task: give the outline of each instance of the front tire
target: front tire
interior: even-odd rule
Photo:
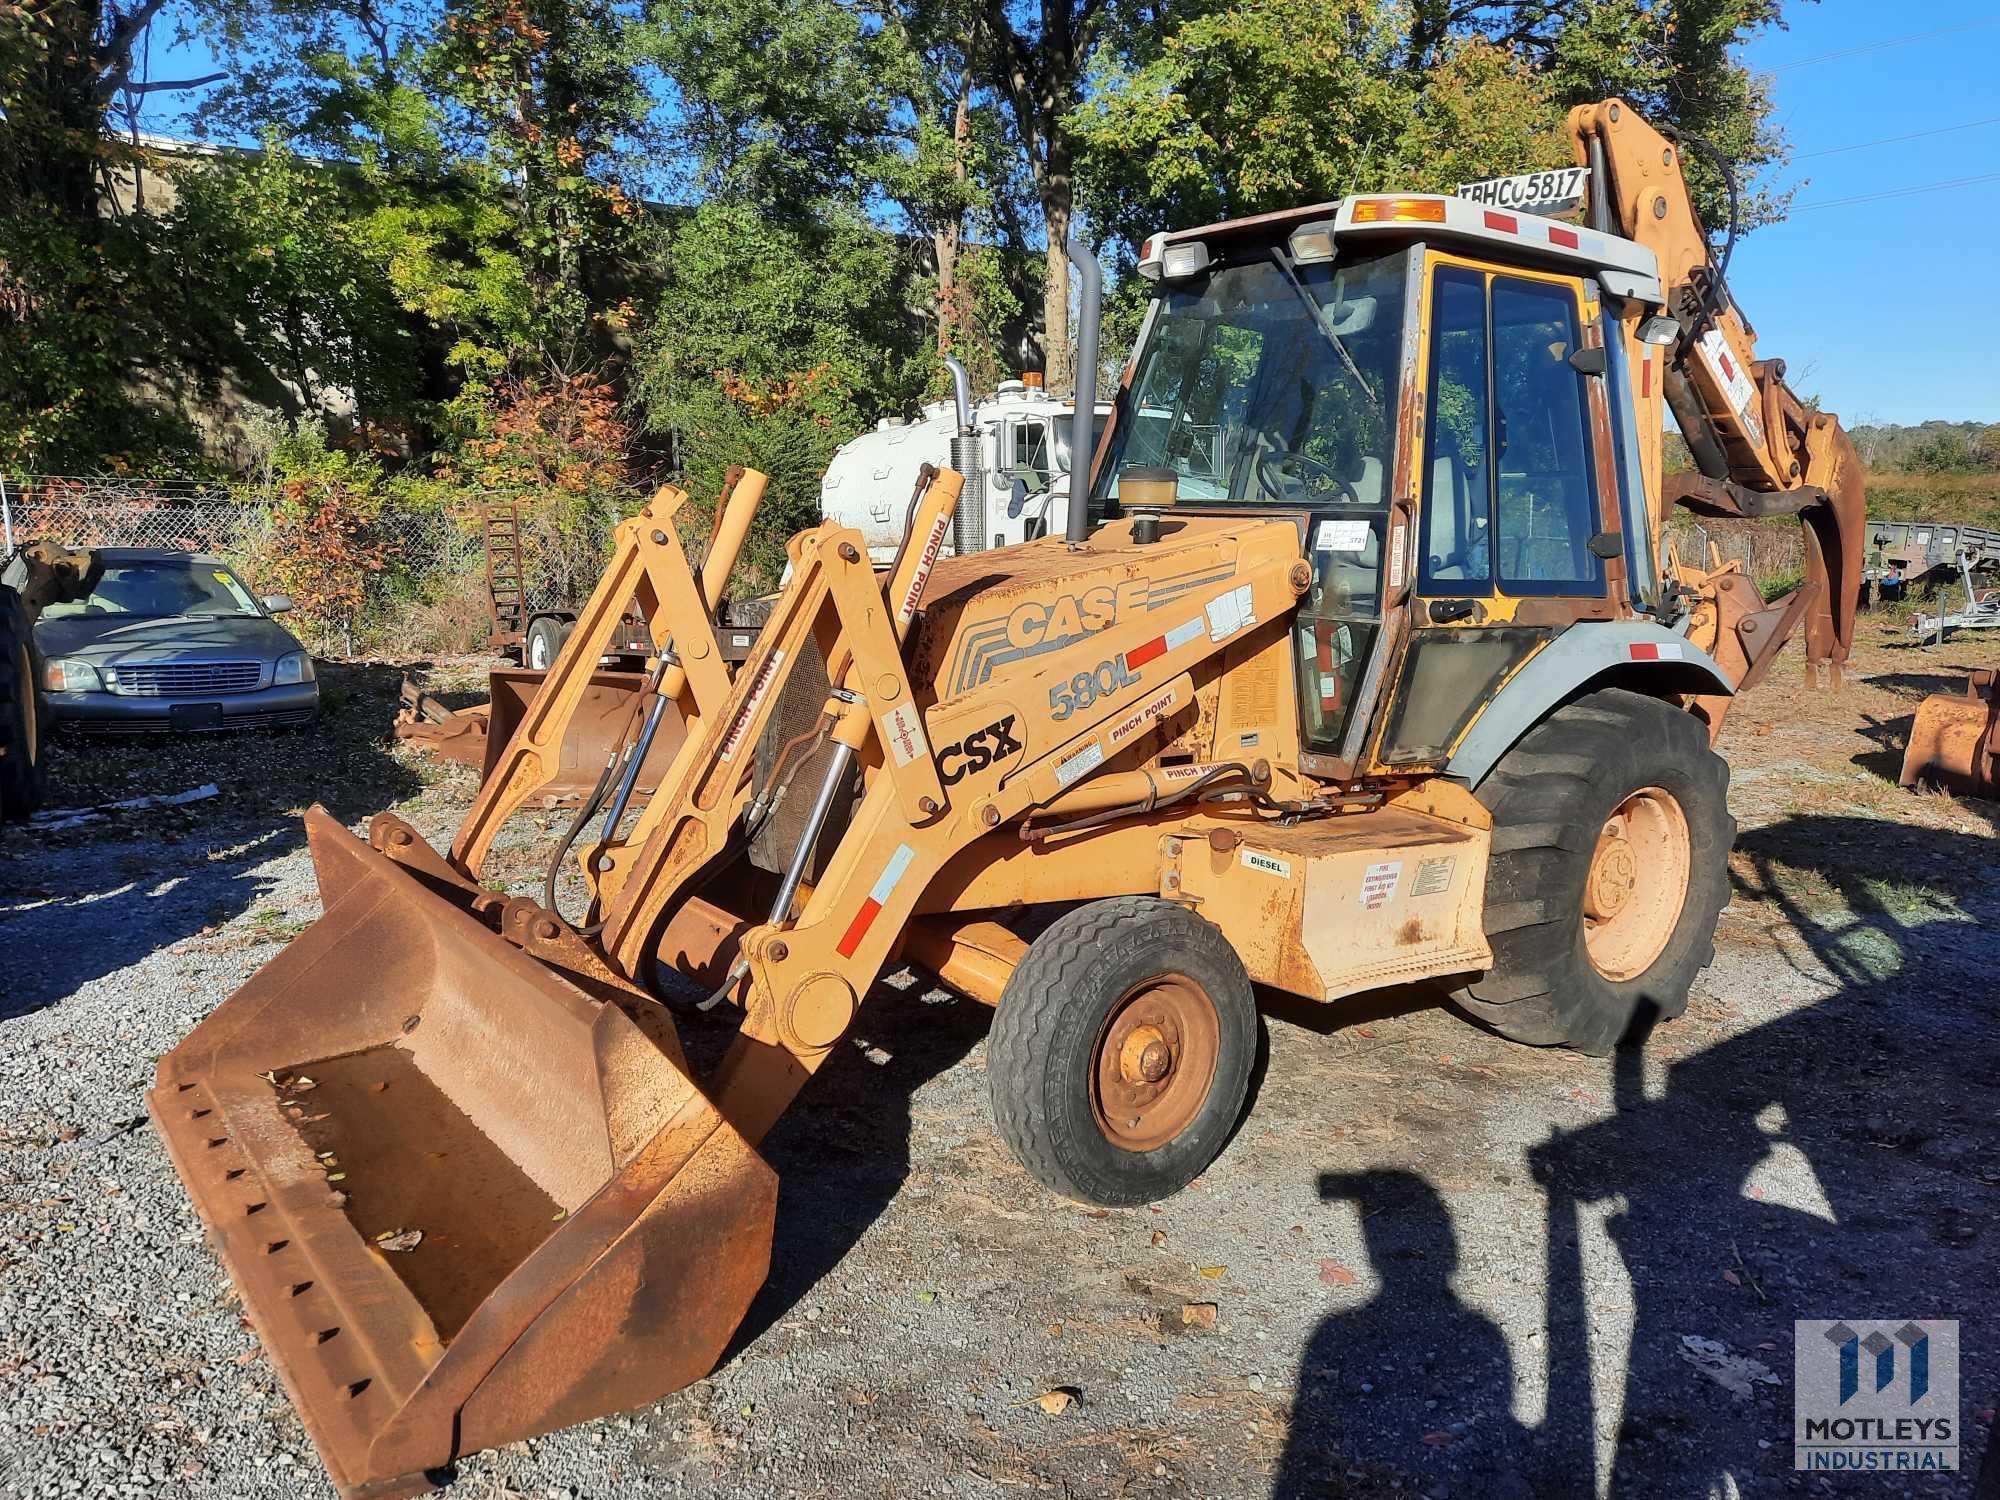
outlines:
[[[1453,998],[1473,1017],[1513,1040],[1601,1055],[1684,1011],[1694,978],[1714,958],[1714,929],[1728,898],[1728,861],[1736,827],[1727,810],[1728,766],[1710,747],[1704,725],[1682,709],[1629,691],[1606,688],[1559,708],[1508,751],[1477,791],[1494,819],[1484,918],[1494,966]]]
[[[1152,897],[1121,897],[1095,902],[1066,913],[1037,938],[1003,990],[989,1041],[989,1077],[995,1125],[1023,1165],[1048,1188],[1087,1203],[1120,1207],[1156,1201],[1182,1189],[1220,1153],[1242,1112],[1257,1051],[1259,1022],[1249,975],[1221,931],[1186,908]]]

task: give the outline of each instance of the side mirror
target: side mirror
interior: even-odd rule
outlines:
[[[291,597],[282,594],[264,595],[261,601],[266,613],[275,614],[291,611],[296,607]]]

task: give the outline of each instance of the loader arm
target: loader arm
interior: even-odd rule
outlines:
[[[1734,303],[1726,282],[1727,248],[1719,261],[1692,203],[1683,169],[1683,147],[1708,148],[1655,128],[1621,100],[1572,109],[1567,123],[1576,162],[1591,169],[1591,227],[1623,236],[1655,251],[1670,324],[1636,298],[1625,298],[1619,317],[1634,385],[1642,470],[1655,535],[1663,532],[1673,503],[1718,518],[1798,514],[1804,529],[1805,581],[1797,592],[1767,609],[1749,580],[1719,567],[1675,566],[1679,583],[1697,595],[1695,636],[1743,689],[1755,683],[1795,628],[1804,623],[1809,674],[1826,662],[1835,676],[1850,652],[1865,550],[1865,478],[1859,456],[1837,417],[1810,407],[1786,384],[1783,360],[1757,358],[1755,331]],[[1671,410],[1697,467],[1691,474],[1663,475],[1665,416]]]

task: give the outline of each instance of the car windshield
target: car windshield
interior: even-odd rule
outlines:
[[[226,566],[213,562],[160,560],[108,564],[92,592],[83,599],[50,605],[43,611],[45,618],[85,618],[115,616],[163,618],[257,615],[260,611],[254,597]]]
[[[1392,460],[1407,256],[1298,267],[1296,285],[1275,256],[1267,254],[1225,264],[1204,277],[1163,290],[1128,392],[1123,392],[1113,442],[1094,497],[1100,506],[1116,500],[1121,474],[1142,469],[1171,471],[1182,502],[1375,506],[1382,503]]]

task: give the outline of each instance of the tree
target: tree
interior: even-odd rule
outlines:
[[[1129,243],[1154,229],[1197,223],[1381,187],[1450,190],[1458,181],[1569,163],[1563,119],[1569,106],[1618,94],[1653,119],[1709,138],[1746,180],[1744,228],[1781,211],[1783,202],[1753,180],[1784,151],[1762,86],[1729,56],[1732,45],[1779,20],[1778,0],[1567,0],[1476,3],[1472,0],[1253,0],[1247,5],[1188,13],[1167,27],[1151,52],[1108,54],[1094,69],[1089,100],[1070,115],[1090,217]],[[1695,161],[1697,196],[1711,222],[1721,225],[1719,187]]]
[[[1566,158],[1548,86],[1523,59],[1478,39],[1452,38],[1435,48],[1421,77],[1404,68],[1405,18],[1374,0],[1251,0],[1243,5],[1199,17],[1176,29],[1145,67],[1101,73],[1092,101],[1072,118],[1087,174],[1086,200],[1095,222],[1126,229],[1125,253],[1150,230],[1260,213],[1380,187],[1441,191],[1498,169],[1529,170]]]
[[[1052,392],[1068,391],[1075,381],[1069,344],[1069,282],[1067,252],[1077,191],[1072,115],[1080,104],[1093,55],[1118,13],[1104,0],[1042,0],[1037,13],[1001,0],[980,0],[985,32],[990,36],[989,77],[1010,108],[1012,128],[1029,168],[1046,238],[1043,303],[1045,382]],[[1152,9],[1135,6],[1123,20],[1136,29]],[[1128,50],[1141,40],[1135,33],[1124,38]]]
[[[662,233],[657,257],[666,284],[635,358],[635,394],[650,428],[678,440],[682,464],[703,497],[714,497],[729,464],[745,463],[770,473],[771,483],[748,554],[753,573],[773,585],[782,567],[784,539],[818,519],[819,479],[838,445],[882,411],[901,409],[921,391],[926,365],[923,329],[907,316],[900,294],[905,275],[881,234],[853,210],[775,220],[748,202],[713,198]]]

